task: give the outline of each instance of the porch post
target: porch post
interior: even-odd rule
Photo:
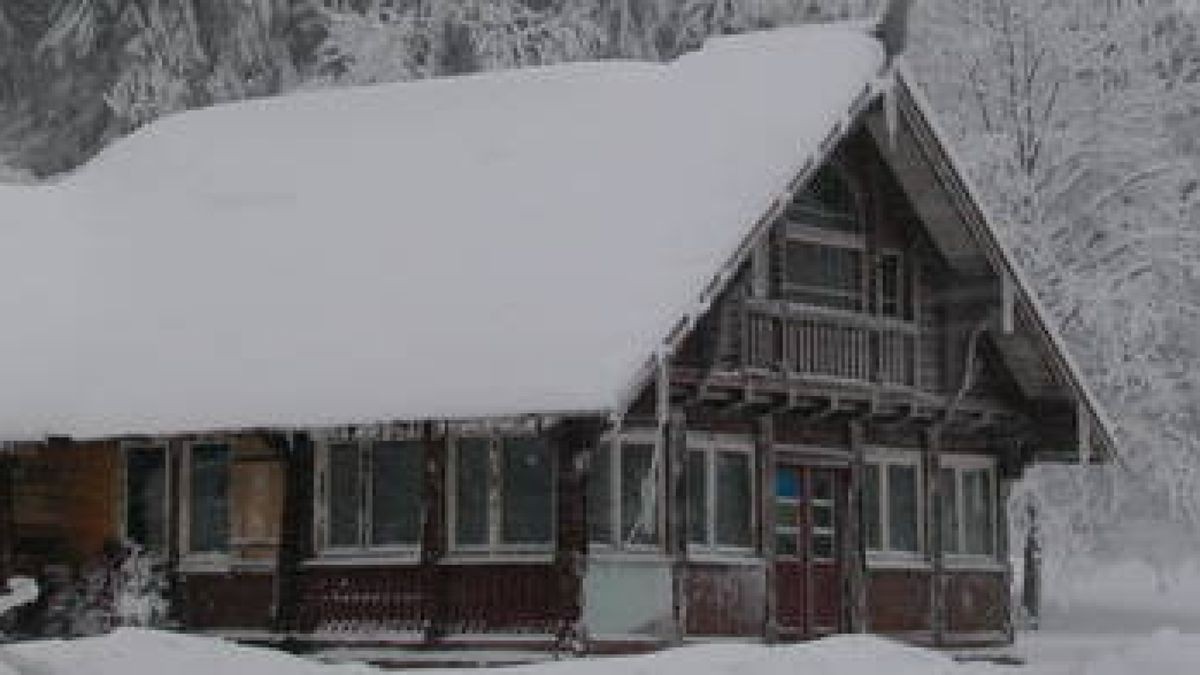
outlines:
[[[445,486],[446,468],[448,460],[448,436],[446,427],[427,420],[422,429],[424,477],[422,490],[423,512],[420,555],[421,581],[423,589],[423,620],[424,628],[423,641],[428,644],[436,642],[444,636],[447,601],[446,583],[439,562],[445,553],[448,541]]]
[[[687,617],[687,564],[688,520],[687,497],[688,493],[687,476],[686,415],[681,408],[671,408],[666,433],[668,479],[668,551],[672,558],[672,604],[673,642],[680,643],[686,633]]]
[[[861,503],[862,497],[864,465],[864,425],[860,420],[851,420],[848,426],[848,437],[850,449],[850,470],[844,550],[848,596],[848,615],[850,632],[865,633],[870,627],[868,608],[865,544]]]
[[[776,517],[774,505],[775,494],[776,468],[774,457],[774,421],[772,415],[763,415],[757,419],[756,440],[756,453],[759,462],[760,476],[760,537],[762,554],[766,563],[765,572],[765,585],[764,638],[769,643],[778,642],[779,636],[775,566],[775,537]]]
[[[292,433],[278,440],[278,451],[282,454],[285,476],[282,517],[275,578],[275,607],[273,628],[276,632],[289,633],[304,629],[300,624],[301,611],[300,564],[312,551],[312,472],[313,468],[311,443],[305,434]]]
[[[946,579],[942,540],[942,514],[939,505],[941,487],[939,482],[941,442],[940,431],[936,428],[928,428],[925,433],[925,446],[926,496],[924,503],[925,519],[929,551],[928,555],[931,563],[929,592],[930,612],[930,628],[934,645],[940,646],[944,645],[947,619],[946,612]]]
[[[13,464],[15,460],[11,448],[5,446],[0,448],[0,582],[5,583],[12,573],[12,563],[13,541],[15,537],[14,515],[13,474]]]

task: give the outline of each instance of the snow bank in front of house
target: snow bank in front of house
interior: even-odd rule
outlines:
[[[889,675],[934,675],[959,673],[958,667],[947,656],[870,637],[844,636],[805,645],[778,647],[728,644],[698,646],[633,657],[578,659],[486,671],[522,675],[713,675],[795,675],[799,673],[820,673],[824,675],[862,675],[884,671]],[[0,665],[7,664],[21,672],[43,675],[139,675],[157,673],[176,675],[211,675],[215,673],[236,673],[244,675],[362,675],[386,672],[359,665],[327,665],[268,649],[246,647],[216,639],[137,629],[121,629],[107,636],[66,641],[41,641],[0,647]],[[438,670],[447,675],[465,675],[470,670]]]
[[[408,419],[612,409],[637,371],[760,216],[878,74],[883,59],[878,43],[860,30],[834,24],[719,39],[671,64],[587,63],[251,101],[173,116],[140,130],[56,185],[0,188],[0,438],[58,435],[81,437],[264,426],[301,426]]]
[[[839,636],[798,645],[709,644],[632,657],[576,659],[499,669],[438,669],[446,675],[465,675],[484,672],[511,675],[793,675],[813,673],[823,675],[1096,675],[1192,675],[1200,664],[1200,636],[1164,630],[1148,636],[1107,637],[1078,644],[1058,644],[1053,636],[1042,636],[1038,648],[1023,651],[1030,662],[1020,666],[956,662],[947,654],[906,646],[885,639],[868,636]],[[0,675],[35,672],[39,675],[147,675],[167,672],[171,675],[211,675],[215,673],[237,673],[241,675],[380,675],[385,672],[365,665],[329,665],[272,650],[243,646],[217,639],[140,629],[121,629],[107,636],[66,641],[56,640],[0,645]]]

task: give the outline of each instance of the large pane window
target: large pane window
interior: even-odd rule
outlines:
[[[752,545],[752,479],[749,453],[720,451],[716,455],[715,485],[716,491],[715,535],[717,546],[748,547]]]
[[[543,544],[552,542],[554,505],[552,461],[548,446],[538,438],[508,438],[503,440],[503,515],[502,538],[504,543],[515,544]]]
[[[996,517],[995,470],[993,461],[987,457],[967,455],[949,455],[943,457],[944,468],[941,469],[943,494],[939,500],[943,525],[943,551],[949,554],[962,554],[974,556],[993,556],[996,552]]]
[[[621,542],[626,545],[631,544],[647,545],[655,543],[657,530],[657,501],[656,478],[653,469],[655,445],[646,443],[622,443],[620,455],[621,477],[620,491],[621,523]]]
[[[613,458],[610,443],[602,442],[591,454],[588,478],[587,499],[587,512],[589,541],[600,544],[613,544],[613,503],[612,494]]]
[[[881,451],[866,465],[863,478],[863,517],[867,550],[882,553],[912,554],[922,551],[921,529],[922,525],[921,506],[923,497],[919,457],[915,453]]]
[[[422,442],[414,441],[379,442],[372,445],[370,459],[371,485],[370,490],[371,546],[417,545],[421,537],[424,483],[423,478],[424,451]]]
[[[126,491],[125,532],[126,538],[147,550],[162,553],[166,547],[166,489],[166,451],[160,447],[126,448]]]
[[[917,483],[918,466],[893,464],[888,466],[888,542],[890,550],[913,552],[919,551],[919,499]]]
[[[227,552],[229,548],[230,522],[230,511],[229,498],[231,453],[228,444],[198,444],[191,447],[190,459],[189,551],[195,553]]]
[[[711,440],[694,444],[689,451],[687,469],[688,493],[689,542],[698,549],[748,549],[754,545],[754,500],[753,455],[750,446]]]
[[[350,547],[357,546],[361,537],[361,460],[357,445],[353,444],[339,444],[330,447],[328,458],[328,481],[329,529],[328,544],[333,547]]]
[[[610,437],[604,439],[592,460],[588,491],[589,531],[592,543],[629,548],[653,546],[658,543],[659,478],[655,458],[658,451],[653,434],[644,432],[625,432],[617,442]]]
[[[480,437],[458,439],[455,450],[454,475],[454,545],[458,548],[536,547],[543,548],[553,543],[555,518],[554,459],[550,447],[542,438],[521,436],[498,439]]]
[[[940,539],[943,551],[949,553],[956,553],[961,552],[959,536],[958,489],[957,472],[950,468],[941,468],[939,471],[938,498],[940,518]]]
[[[465,438],[458,441],[456,449],[455,474],[455,543],[459,546],[485,546],[488,542],[488,500],[490,469],[490,440],[482,438]]]
[[[417,440],[408,441],[352,442],[330,444],[327,451],[328,519],[327,546],[331,548],[360,549],[416,546],[420,542],[423,504],[423,444]]]
[[[862,286],[862,268],[863,252],[857,249],[793,239],[789,239],[785,245],[785,290],[791,298],[816,305],[849,310],[862,310],[864,296]]]
[[[688,455],[686,471],[687,475],[688,505],[688,529],[689,543],[702,546],[709,544],[709,509],[708,505],[709,499],[707,460],[707,453],[700,451],[690,451]]]

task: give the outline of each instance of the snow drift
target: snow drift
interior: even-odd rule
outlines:
[[[0,188],[0,306],[8,320],[0,336],[0,437],[11,439],[67,434],[78,438],[260,426],[298,426],[408,419],[612,409],[643,362],[758,218],[878,74],[884,60],[878,43],[856,27],[801,27],[718,40],[670,64],[588,63],[252,101],[181,114],[146,127],[56,186]]]

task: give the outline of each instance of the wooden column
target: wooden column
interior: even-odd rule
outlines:
[[[1011,560],[1009,554],[1010,546],[1008,528],[1008,521],[1007,504],[1012,481],[997,472],[997,510],[994,526],[996,530],[997,553],[1004,566],[1003,587],[1011,590],[1013,572]],[[1005,602],[1002,610],[1004,614],[1004,631],[1008,640],[1011,644],[1015,638],[1015,626],[1011,602]],[[1006,593],[1005,598],[1009,599]]]
[[[925,499],[923,504],[927,534],[926,539],[931,567],[929,590],[930,615],[929,623],[934,646],[944,646],[947,619],[946,610],[946,579],[942,539],[942,514],[939,505],[941,488],[939,479],[941,444],[940,428],[932,427],[926,430],[924,438]]]
[[[446,465],[448,461],[448,438],[444,428],[440,429],[432,422],[426,422],[422,431],[424,454],[423,512],[420,559],[423,605],[424,641],[431,644],[445,635],[447,596],[446,582],[438,563],[445,554],[448,543],[445,490]]]
[[[313,466],[312,445],[306,434],[294,433],[275,440],[284,463],[285,478],[282,515],[279,539],[275,580],[275,606],[273,630],[280,632],[292,632],[308,628],[300,625],[302,611],[301,562],[313,552],[312,512],[313,504]]]
[[[775,500],[776,466],[774,455],[774,419],[770,414],[758,417],[756,433],[756,455],[759,464],[760,486],[759,492],[760,498],[759,512],[761,552],[766,562],[765,573],[765,586],[764,637],[769,644],[778,641],[779,633],[775,570],[775,531],[776,523]]]
[[[862,498],[865,451],[864,427],[862,421],[854,420],[848,425],[848,441],[850,449],[850,474],[843,550],[846,569],[849,632],[865,633],[870,629],[868,606],[866,563],[866,545],[863,525]]]
[[[15,459],[11,449],[7,447],[0,447],[0,582],[6,583],[8,578],[12,575],[12,556],[16,534],[14,520],[13,467]]]
[[[670,411],[666,432],[668,484],[668,516],[667,533],[668,553],[672,559],[672,605],[673,641],[680,644],[686,632],[687,614],[686,584],[687,580],[687,547],[689,527],[687,501],[688,494],[687,473],[686,415],[682,409],[674,408]]]
[[[586,571],[587,543],[586,487],[586,458],[597,443],[603,426],[603,420],[573,420],[565,423],[553,433],[551,439],[557,458],[557,512],[558,516],[555,567],[558,580],[558,625],[556,636],[559,648],[572,648],[582,636],[583,582]]]

